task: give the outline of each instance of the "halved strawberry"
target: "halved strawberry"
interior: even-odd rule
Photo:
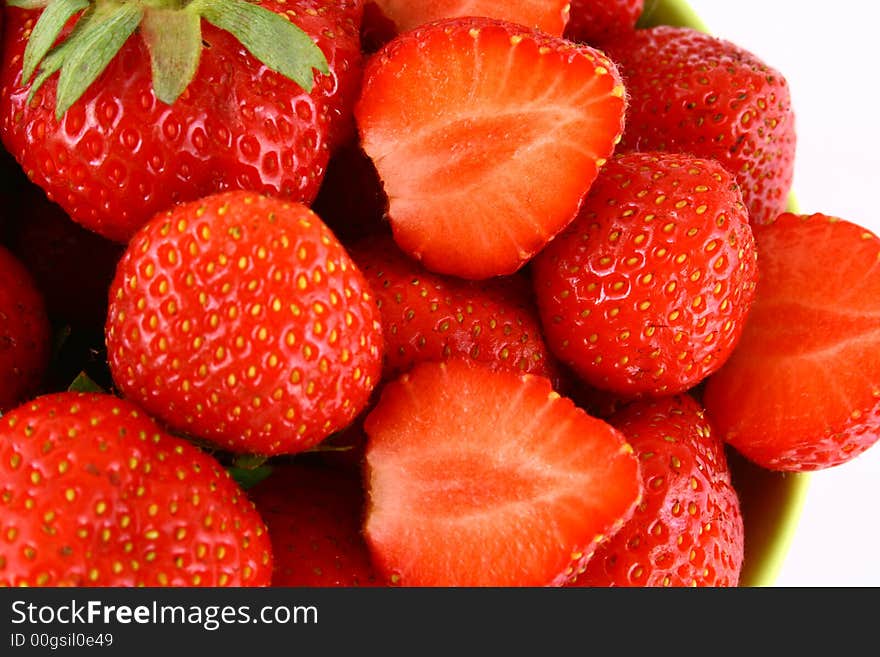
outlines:
[[[825,215],[801,216],[785,213],[770,225],[754,227],[761,273],[754,305],[737,348],[724,367],[708,381],[703,401],[720,435],[750,460],[772,470],[806,471],[826,468],[849,461],[876,443],[880,435],[880,238],[858,225]]]
[[[477,280],[516,271],[573,220],[598,170],[611,154],[622,130],[625,108],[624,89],[614,64],[598,51],[510,23],[482,18],[467,18],[436,22],[397,37],[377,54],[366,68],[363,92],[355,112],[365,151],[373,158],[389,198],[389,213],[395,238],[402,249],[434,271]]]
[[[569,0],[370,0],[366,5],[380,10],[379,14],[392,22],[401,33],[431,22],[447,18],[475,16],[494,18],[509,21],[542,31],[553,36],[561,36],[569,18]],[[374,9],[365,13],[365,20],[368,16],[374,21],[379,20]]]
[[[365,531],[376,564],[392,581],[411,586],[533,586],[560,585],[583,566],[604,536],[616,532],[631,515],[641,493],[638,464],[623,436],[607,424],[586,414],[570,401],[553,392],[549,381],[541,377],[495,372],[457,359],[442,363],[423,363],[384,389],[381,400],[367,418],[366,481],[369,499]]]

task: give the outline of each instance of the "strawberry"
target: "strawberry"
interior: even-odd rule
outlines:
[[[755,55],[732,43],[691,29],[662,26],[641,30],[603,44],[604,51],[618,64],[624,77],[628,94],[627,127],[618,153],[657,150],[689,153],[698,157],[716,160],[736,176],[753,223],[766,223],[785,209],[792,181],[796,143],[795,122],[787,80]]]
[[[359,241],[350,248],[351,255],[363,272],[375,295],[381,314],[385,347],[383,380],[395,378],[420,361],[441,360],[451,357],[467,358],[486,364],[492,369],[535,374],[557,379],[558,372],[541,335],[540,322],[531,298],[528,279],[522,276],[493,279],[489,281],[467,281],[431,273],[401,253],[390,237],[382,236]]]
[[[4,247],[0,245],[0,413],[13,407],[36,393],[42,382],[49,360],[50,326],[46,313],[44,301],[32,277],[20,262]]]
[[[449,18],[472,17],[484,17],[507,21],[545,32],[550,35],[558,37],[562,35],[569,17],[569,0],[367,0],[367,8],[374,7],[365,11],[365,20],[369,19],[374,25],[384,17],[395,26],[398,33],[408,31],[431,22]]]
[[[656,400],[634,402],[607,420],[627,437],[640,461],[644,496],[634,515],[617,534],[598,548],[583,572],[576,577],[573,586],[737,586],[744,557],[744,524],[737,493],[733,487],[723,444],[713,431],[702,408],[688,394]]]
[[[804,216],[785,213],[772,223],[755,229],[761,272],[755,303],[739,345],[727,364],[706,383],[704,403],[722,438],[755,463],[771,470],[806,471],[822,469],[848,462],[872,446],[880,437],[880,378],[880,238],[856,224],[820,214]]]
[[[644,8],[644,0],[571,0],[570,19],[565,30],[565,37],[574,41],[593,44],[600,44],[612,39],[627,35],[631,35]]]
[[[116,384],[123,393],[175,430],[213,442],[228,451],[266,454],[293,453],[313,447],[331,433],[349,424],[365,405],[381,371],[382,341],[379,314],[364,278],[341,245],[318,217],[304,206],[246,192],[227,192],[181,206],[153,218],[136,234],[122,258],[113,285],[106,329],[109,364]]]
[[[640,153],[621,156],[610,162],[592,188],[577,220],[534,260],[533,274],[540,314],[550,349],[592,386],[626,396],[675,394],[691,388],[722,365],[737,344],[754,295],[757,269],[754,241],[740,192],[731,175],[715,162],[678,154]]]
[[[252,3],[223,0],[180,2],[67,3],[51,0],[52,12],[9,8],[0,82],[0,131],[4,143],[32,179],[77,222],[113,240],[126,241],[147,219],[179,202],[190,201],[215,192],[234,189],[255,190],[309,203],[317,193],[331,149],[353,133],[352,106],[358,93],[362,68],[359,39],[362,0],[262,0]],[[69,15],[85,7],[90,10],[68,21]],[[58,35],[62,43],[49,50]]]
[[[271,476],[250,490],[249,494],[268,527],[274,558],[273,586],[305,587],[372,586],[378,582],[361,529],[365,499],[360,478],[351,472],[316,466],[290,464],[277,467]]]
[[[110,395],[63,393],[45,396],[16,409],[0,419],[0,509],[0,586],[249,586],[268,585],[271,575],[271,545],[264,525],[247,498],[216,460],[184,441],[167,434],[139,409]]]
[[[548,379],[531,375],[515,375],[453,359],[443,363],[423,363],[384,389],[379,403],[367,418],[366,483],[369,501],[364,531],[376,565],[390,581],[409,586],[530,586],[561,585],[586,563],[598,543],[629,519],[640,495],[638,464],[622,435],[602,421],[590,417],[567,399],[553,392]]]
[[[433,271],[476,280],[515,272],[574,218],[589,187],[621,133],[625,94],[614,65],[598,51],[509,23],[483,18],[464,18],[433,23],[398,36],[370,60],[356,114],[365,152],[374,160],[389,198],[389,213],[395,239],[402,249]]]

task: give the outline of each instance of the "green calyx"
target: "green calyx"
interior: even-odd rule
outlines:
[[[247,50],[267,67],[292,80],[307,92],[313,89],[315,71],[325,74],[329,73],[329,66],[323,53],[306,33],[283,16],[245,0],[6,0],[10,6],[44,10],[33,29],[24,53],[22,79],[26,83],[33,79],[30,92],[31,99],[48,78],[59,71],[56,117],[59,121],[70,107],[98,77],[133,33],[138,29],[150,52],[153,87],[157,98],[170,106],[178,99],[196,74],[203,45],[201,31],[202,19],[236,37]],[[79,13],[79,18],[70,34],[58,44],[58,38],[67,22]]]

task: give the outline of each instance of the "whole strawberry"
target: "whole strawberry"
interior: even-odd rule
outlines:
[[[617,152],[657,150],[688,153],[698,157],[715,159],[737,177],[752,223],[766,223],[785,210],[793,176],[796,145],[795,121],[787,80],[755,55],[732,43],[691,29],[663,26],[638,31],[602,45],[607,55],[618,64],[625,81],[629,99],[624,137]]]
[[[331,433],[348,425],[364,407],[381,372],[382,338],[378,311],[365,280],[340,243],[318,217],[305,206],[246,192],[227,192],[183,205],[153,218],[133,238],[120,263],[113,283],[106,332],[109,363],[116,386],[126,395],[175,430],[210,441],[230,451],[267,454],[294,453],[313,447]]]
[[[0,245],[0,413],[18,404],[37,392],[48,365],[50,346],[50,327],[43,299],[32,277],[20,262],[4,247]]]
[[[484,363],[493,369],[541,375],[556,380],[560,373],[544,342],[537,312],[532,300],[529,280],[522,275],[481,282],[463,280],[431,273],[402,253],[388,235],[361,240],[351,247],[350,253],[363,272],[375,295],[381,313],[385,348],[383,379],[395,378],[419,362],[430,360],[440,361],[454,356]]]
[[[703,411],[691,396],[683,395],[656,400],[635,402],[610,418],[609,422],[625,436],[639,459],[644,495],[633,516],[620,531],[599,547],[585,569],[575,580],[575,586],[737,586],[744,558],[744,524],[737,493],[733,486],[722,441],[714,432]]]
[[[571,0],[570,17],[565,30],[565,37],[574,41],[592,44],[601,44],[611,39],[631,34],[635,29],[636,24],[644,8],[644,0]]]
[[[641,153],[613,158],[594,184],[577,220],[534,260],[533,277],[541,318],[550,349],[591,386],[628,396],[676,394],[692,387],[723,365],[737,343],[753,299],[758,270],[753,236],[740,192],[732,177],[718,163],[677,154]]]
[[[249,490],[249,495],[267,525],[275,557],[272,585],[293,587],[372,586],[378,584],[378,576],[372,566],[368,549],[361,531],[365,502],[365,497],[359,476],[355,472],[312,465],[290,464],[277,467],[269,478]]]
[[[331,150],[353,132],[352,107],[359,88],[361,71],[359,35],[362,0],[315,0],[240,2],[233,0],[181,2],[178,7],[137,2],[64,4],[62,0],[52,0],[44,12],[9,7],[0,77],[0,129],[4,143],[32,179],[77,222],[109,238],[123,242],[152,215],[179,203],[224,190],[251,189],[309,203],[316,194]],[[69,12],[90,8],[68,22]]]
[[[754,463],[771,470],[814,471],[848,463],[877,443],[880,433],[880,237],[857,224],[822,214],[800,215],[785,213],[769,224],[754,228],[761,270],[754,306],[739,345],[724,367],[706,383],[704,403],[721,437]]]
[[[108,395],[62,393],[42,397],[9,413],[0,420],[0,510],[0,586],[268,586],[272,572],[271,547],[265,526],[244,494],[215,460],[183,440],[167,435],[152,419],[131,404]]]

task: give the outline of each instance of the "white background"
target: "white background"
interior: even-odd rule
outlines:
[[[753,52],[784,75],[790,84],[796,116],[798,143],[794,187],[803,213],[821,212],[846,219],[880,233],[880,89],[876,80],[878,37],[876,31],[880,10],[873,0],[800,0],[690,0],[690,4],[714,34],[732,41]],[[812,475],[804,512],[777,586],[880,586],[880,444],[847,464]]]

